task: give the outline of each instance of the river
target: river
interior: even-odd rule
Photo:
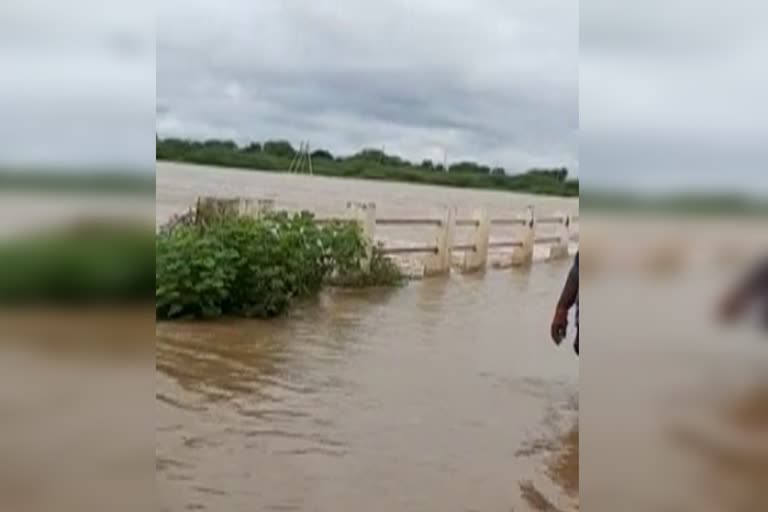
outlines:
[[[393,291],[327,292],[315,300],[298,304],[288,316],[274,321],[226,320],[210,323],[160,323],[156,329],[156,464],[159,499],[165,510],[289,511],[507,511],[546,510],[552,503],[562,510],[574,510],[578,485],[578,361],[568,345],[555,349],[547,335],[552,309],[569,266],[569,261],[534,264],[529,270],[491,270],[483,275],[428,279]],[[280,207],[311,210],[327,216],[342,212],[348,200],[373,201],[384,215],[423,215],[449,203],[464,212],[483,205],[495,216],[508,216],[533,203],[540,212],[578,212],[578,201],[495,192],[217,169],[176,164],[157,163],[157,223],[190,206],[199,194],[274,197]]]

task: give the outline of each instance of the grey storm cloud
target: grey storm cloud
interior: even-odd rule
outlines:
[[[631,186],[651,190],[674,188],[725,188],[768,193],[768,146],[764,143],[768,129],[768,103],[763,99],[768,85],[768,68],[763,64],[768,48],[768,33],[763,29],[768,10],[765,3],[742,0],[731,2],[662,1],[654,0],[632,5],[619,2],[592,0],[581,4],[580,49],[580,159],[582,179],[588,186]]]
[[[157,129],[160,135],[233,138],[239,142],[271,138],[310,139],[313,146],[347,154],[366,146],[382,147],[415,160],[425,158],[442,159],[444,150],[452,161],[469,158],[519,171],[535,166],[565,166],[578,171],[578,3],[569,1],[433,0],[410,2],[403,0],[370,1],[234,0],[229,2],[164,0],[159,3],[157,55]]]

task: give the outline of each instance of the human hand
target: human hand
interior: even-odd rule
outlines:
[[[551,336],[555,344],[559,345],[565,337],[567,332],[568,310],[563,308],[557,308],[551,324]]]

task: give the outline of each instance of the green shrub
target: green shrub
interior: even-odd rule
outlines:
[[[156,238],[156,313],[159,318],[196,317],[213,317],[225,314],[266,318],[277,316],[287,310],[294,299],[315,294],[332,278],[352,282],[345,276],[360,275],[361,261],[365,254],[365,246],[358,224],[346,222],[318,224],[310,213],[290,214],[280,212],[260,219],[234,216],[216,220],[203,226],[188,222],[178,223],[171,229],[161,229]],[[377,260],[376,268],[393,271]]]
[[[374,247],[369,267],[366,271],[357,269],[332,277],[330,284],[339,287],[347,287],[351,288],[362,287],[389,287],[402,285],[406,281],[406,277],[394,261],[383,253],[380,247]]]
[[[50,304],[117,303],[149,300],[154,280],[155,259],[152,250],[152,231],[142,226],[122,225],[95,222],[80,224],[67,229],[31,236],[21,239],[3,241],[0,245],[0,300],[4,303],[43,303]]]

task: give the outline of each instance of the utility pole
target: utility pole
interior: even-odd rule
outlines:
[[[309,141],[301,141],[300,146],[289,167],[288,172],[293,173],[304,173],[305,164],[308,168],[309,175],[313,175],[313,168],[311,158]]]

